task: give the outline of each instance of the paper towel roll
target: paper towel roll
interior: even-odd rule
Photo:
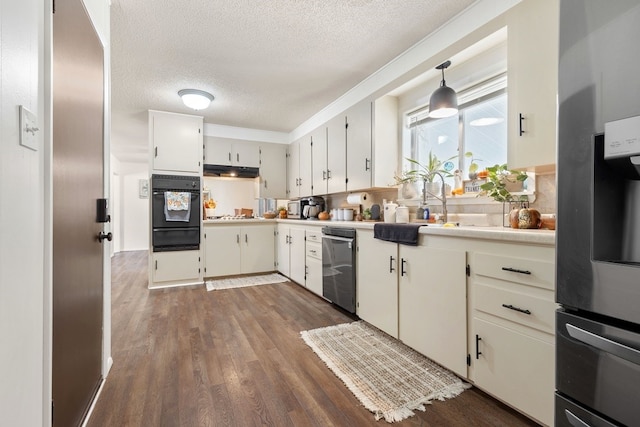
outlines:
[[[347,198],[347,203],[351,205],[359,205],[366,204],[369,199],[369,197],[368,193],[364,192],[359,192],[361,193],[353,193],[348,195]]]

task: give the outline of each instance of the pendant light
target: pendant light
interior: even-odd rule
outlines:
[[[178,94],[182,99],[183,102],[186,106],[195,110],[199,110],[206,109],[214,98],[210,93],[201,90],[193,89],[183,89],[178,92]]]
[[[458,113],[458,105],[456,91],[446,85],[444,74],[444,70],[452,64],[449,60],[437,66],[436,69],[442,70],[442,80],[439,88],[434,91],[430,98],[429,107],[429,117],[434,118],[440,118],[449,117]]]

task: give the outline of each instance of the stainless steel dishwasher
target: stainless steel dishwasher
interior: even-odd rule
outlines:
[[[322,250],[323,296],[327,299],[350,313],[356,313],[356,275],[355,265],[356,255],[356,229],[350,228],[324,226],[322,230]]]

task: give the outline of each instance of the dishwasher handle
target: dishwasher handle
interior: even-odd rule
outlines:
[[[336,236],[328,235],[323,234],[322,237],[324,239],[335,240],[348,242],[352,242],[355,240],[352,238],[348,238]]]

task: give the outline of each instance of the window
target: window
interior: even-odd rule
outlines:
[[[478,165],[478,171],[492,165],[507,163],[507,108],[506,75],[502,74],[479,84],[458,94],[459,106],[459,114],[451,117],[439,119],[428,118],[428,106],[408,115],[409,127],[411,135],[410,144],[404,148],[403,158],[414,158],[423,164],[427,163],[430,153],[443,162],[442,168],[453,176],[446,177],[446,182],[454,188],[453,172],[460,170],[462,180],[469,179],[470,166],[472,162]],[[403,169],[408,170],[415,166],[404,160]],[[472,152],[470,157],[464,155]]]

